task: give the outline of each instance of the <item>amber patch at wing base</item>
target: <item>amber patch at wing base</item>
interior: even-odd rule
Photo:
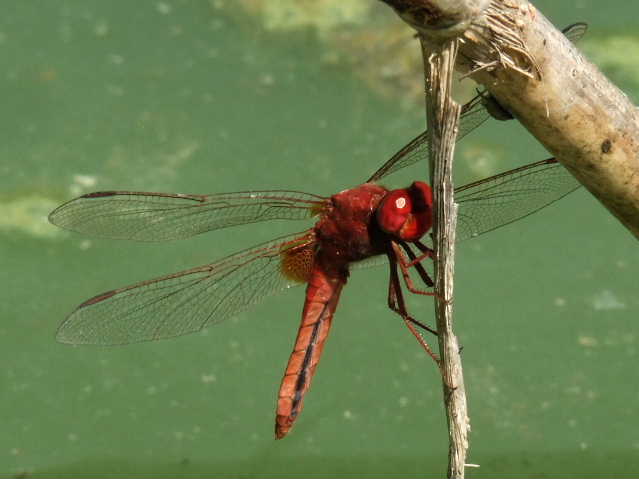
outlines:
[[[313,266],[315,254],[315,243],[305,239],[296,244],[294,243],[283,248],[280,252],[281,263],[280,268],[283,275],[292,280],[302,283],[308,282]]]

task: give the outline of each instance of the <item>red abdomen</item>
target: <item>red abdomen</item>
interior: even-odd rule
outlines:
[[[285,374],[280,387],[276,416],[275,433],[277,439],[283,438],[292,427],[303,406],[304,395],[308,390],[317,365],[320,359],[342,288],[346,281],[346,274],[329,275],[320,267],[316,267],[313,271],[307,287],[305,303],[301,323],[293,351],[289,359]]]

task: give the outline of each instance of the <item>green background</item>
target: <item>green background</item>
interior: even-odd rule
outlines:
[[[4,2],[0,22],[0,360],[0,473],[12,476],[93,476],[144,475],[254,477],[286,474],[300,476],[442,476],[446,466],[447,438],[438,373],[400,322],[386,307],[387,270],[379,267],[354,273],[342,296],[329,342],[302,414],[289,438],[272,440],[276,392],[297,330],[303,298],[302,287],[277,296],[208,331],[174,340],[110,348],[64,346],[54,341],[55,328],[76,305],[98,292],[200,264],[283,233],[303,229],[307,224],[271,223],[224,230],[177,243],[145,244],[88,239],[60,231],[46,222],[46,214],[63,201],[91,190],[118,189],[203,193],[253,189],[287,188],[327,195],[358,184],[424,126],[422,102],[403,99],[381,51],[366,48],[369,31],[382,36],[387,28],[402,28],[393,13],[379,2],[352,2],[353,11],[344,13],[337,6],[314,12],[310,2],[222,1],[29,0]],[[462,345],[472,427],[470,462],[482,465],[467,476],[618,476],[639,474],[639,375],[636,363],[639,338],[637,280],[639,257],[636,240],[585,191],[579,191],[539,214],[460,246],[457,259],[456,326]],[[592,27],[580,46],[635,100],[639,97],[639,3],[539,0],[536,4],[559,27],[583,19]],[[456,176],[463,182],[546,157],[546,153],[517,124],[490,123],[459,145]],[[410,298],[417,317],[432,322],[432,301]],[[377,89],[367,76],[370,71],[386,75],[386,89]],[[418,51],[408,31],[404,31],[399,50]],[[423,176],[424,164],[391,181]],[[341,35],[359,31],[359,43]]]

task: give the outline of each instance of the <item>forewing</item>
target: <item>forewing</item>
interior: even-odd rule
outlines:
[[[587,31],[588,27],[587,23],[581,22],[576,22],[565,27],[562,32],[571,42],[575,43],[580,40],[584,36]]]
[[[412,140],[395,154],[366,181],[370,182],[374,182],[401,169],[428,157],[430,145],[429,140],[429,132],[427,130]],[[482,102],[482,94],[478,94],[477,96],[463,106],[460,119],[460,124],[457,139],[458,141],[480,125],[490,117]]]
[[[554,158],[534,163],[460,187],[455,190],[455,200],[459,205],[457,224],[457,241],[461,241],[481,235],[529,215],[560,199],[581,186],[573,176]]]
[[[65,229],[102,238],[144,241],[165,241],[185,238],[212,230],[245,224],[277,219],[297,220],[310,218],[321,212],[325,203],[325,198],[305,193],[292,191],[257,191],[202,195],[115,191],[107,191],[87,194],[61,205],[49,215],[50,222]]]
[[[300,283],[283,273],[281,266],[282,258],[296,249],[314,247],[314,239],[312,231],[286,236],[227,257],[214,263],[128,286],[98,295],[81,304],[61,325],[56,337],[62,343],[112,345],[168,338],[195,332],[234,315],[271,294]]]

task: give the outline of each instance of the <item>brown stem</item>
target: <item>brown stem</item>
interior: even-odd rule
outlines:
[[[435,258],[435,306],[443,387],[443,393],[447,416],[449,435],[449,454],[448,477],[463,478],[468,447],[468,434],[470,429],[461,360],[458,342],[453,330],[453,302],[454,251],[457,210],[453,196],[452,163],[461,107],[452,100],[452,81],[457,49],[457,40],[449,40],[438,46],[428,45],[422,40],[422,50],[427,78],[427,120],[431,134],[431,146],[429,162],[434,196],[434,222],[433,226]]]

